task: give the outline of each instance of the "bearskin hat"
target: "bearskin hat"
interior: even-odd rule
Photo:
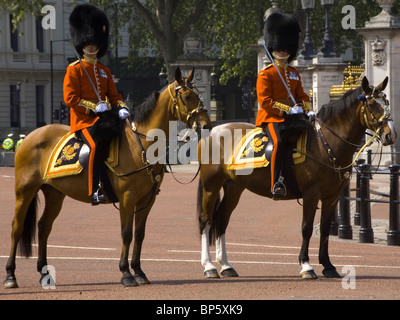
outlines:
[[[275,12],[270,15],[266,20],[264,26],[264,37],[266,45],[271,54],[274,51],[281,51],[285,50],[289,51],[290,55],[288,62],[290,62],[294,60],[297,54],[299,47],[299,35],[301,31],[300,25],[295,17],[291,15],[279,12]]]
[[[75,7],[69,18],[70,26],[70,30],[72,41],[77,50],[80,55],[83,55],[83,48],[88,44],[92,43],[100,47],[97,56],[99,58],[105,55],[108,49],[109,27],[109,22],[107,17],[103,11],[95,6],[90,4],[83,4]]]

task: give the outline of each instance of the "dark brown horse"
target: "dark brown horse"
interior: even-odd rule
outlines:
[[[388,82],[388,77],[378,87],[370,87],[368,80],[364,78],[360,87],[345,94],[340,100],[324,106],[318,114],[310,134],[306,162],[293,166],[294,174],[303,197],[302,245],[298,261],[302,267],[301,276],[305,278],[316,278],[315,272],[310,265],[308,252],[310,239],[312,235],[314,219],[319,200],[322,204],[319,261],[324,267],[323,274],[330,278],[340,276],[330,261],[328,253],[328,244],[331,221],[343,187],[348,183],[351,175],[353,156],[367,129],[372,130],[384,145],[393,144],[396,138],[396,133],[389,112],[389,104],[383,92]],[[260,168],[247,175],[226,168],[235,146],[220,138],[233,135],[234,131],[241,130],[243,135],[246,130],[254,129],[253,125],[245,123],[229,123],[213,128],[209,137],[199,147],[199,155],[209,154],[208,158],[202,156],[198,197],[198,213],[202,238],[202,255],[201,260],[206,278],[219,277],[216,267],[212,263],[209,248],[212,235],[216,241],[217,260],[222,268],[220,273],[224,276],[237,276],[236,272],[228,261],[225,243],[225,234],[231,214],[237,205],[243,191],[247,189],[259,195],[271,198],[270,168]],[[211,155],[219,151],[218,163],[213,164]],[[296,199],[289,191],[286,200]],[[223,197],[220,201],[220,189],[223,189]]]
[[[175,75],[176,81],[159,93],[155,93],[141,106],[136,109],[132,122],[125,125],[119,144],[119,163],[115,173],[109,171],[108,175],[119,202],[122,239],[122,250],[119,264],[123,286],[132,286],[149,283],[140,265],[141,248],[145,233],[146,220],[153,204],[164,174],[164,165],[160,163],[147,165],[145,154],[147,149],[155,142],[145,136],[151,130],[156,128],[163,131],[169,138],[169,122],[179,119],[191,126],[202,128],[211,125],[208,115],[199,96],[198,91],[191,83],[194,75],[193,69],[185,80],[178,67]],[[11,251],[6,267],[7,274],[4,284],[5,288],[18,288],[15,275],[17,246],[20,241],[21,253],[28,257],[31,253],[31,246],[36,226],[36,208],[38,193],[41,189],[45,198],[45,206],[43,214],[38,223],[39,239],[37,270],[42,273],[42,278],[48,275],[41,270],[47,265],[47,240],[53,224],[61,209],[65,196],[84,202],[89,202],[87,183],[87,171],[83,170],[79,175],[45,180],[43,176],[50,155],[55,145],[69,130],[69,126],[57,125],[49,125],[34,131],[28,135],[16,153],[15,162],[15,192],[16,196],[15,215],[12,226],[11,239]],[[134,245],[131,266],[136,274],[131,274],[128,261],[129,248],[133,237],[133,224],[135,220]]]

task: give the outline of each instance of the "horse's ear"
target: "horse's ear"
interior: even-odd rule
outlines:
[[[179,67],[177,67],[175,74],[175,81],[176,79],[177,83],[180,83],[182,80],[182,75],[181,71]]]
[[[190,83],[191,83],[194,77],[194,67],[188,75],[187,78],[187,82]]]
[[[378,85],[377,89],[381,92],[385,90],[387,86],[389,78],[387,76],[382,83]]]
[[[369,85],[369,81],[368,81],[367,77],[364,76],[362,80],[362,86],[361,84],[363,91],[367,94],[369,94],[371,91],[371,89]]]

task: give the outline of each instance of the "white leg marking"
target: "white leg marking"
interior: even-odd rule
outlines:
[[[301,273],[300,271],[300,275],[304,273],[305,272],[314,271],[314,270],[310,264],[309,262],[305,262],[301,264],[302,268]]]
[[[212,264],[212,260],[210,252],[209,237],[210,224],[207,224],[204,229],[201,237],[202,243],[201,262],[205,270],[203,271],[216,270],[218,269]]]
[[[226,247],[226,243],[225,234],[223,234],[223,235],[217,238],[216,241],[216,259],[221,266],[221,270],[223,271],[227,269],[233,269],[232,265],[228,262],[227,252]]]

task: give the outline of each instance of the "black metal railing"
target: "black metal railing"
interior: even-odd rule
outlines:
[[[339,208],[331,228],[331,234],[336,235],[341,239],[353,239],[353,229],[351,222],[350,202],[355,200],[356,204],[354,219],[354,225],[360,226],[359,235],[359,241],[362,243],[374,243],[374,231],[372,227],[371,206],[372,202],[389,204],[389,229],[387,233],[387,244],[393,246],[400,246],[400,216],[399,185],[400,165],[396,164],[389,165],[387,170],[380,170],[372,169],[371,164],[365,163],[365,159],[359,159],[355,167],[357,175],[355,189],[350,189],[350,183],[346,186],[340,199]],[[390,190],[389,194],[370,190],[370,181],[375,174],[383,174],[389,176]],[[370,194],[374,194],[389,199],[371,199]],[[350,191],[356,191],[355,197],[350,196]]]

